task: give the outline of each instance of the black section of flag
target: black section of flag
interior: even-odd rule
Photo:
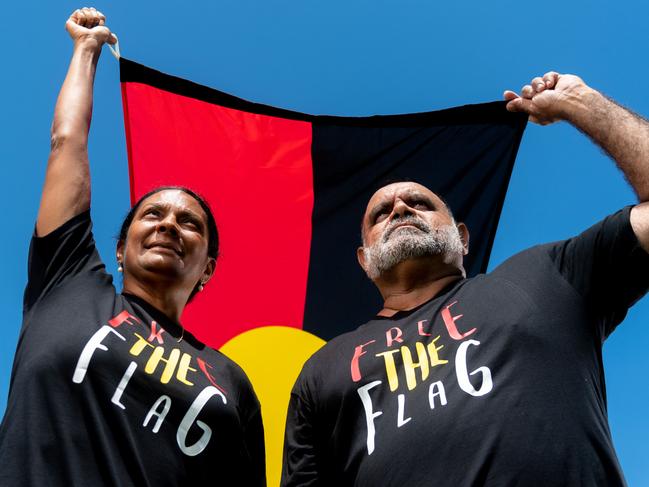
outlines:
[[[469,276],[485,271],[516,154],[526,122],[526,117],[509,113],[501,102],[497,102],[406,116],[367,117],[363,126],[362,119],[314,120],[312,149],[314,180],[313,234],[304,321],[304,328],[326,340],[355,328],[372,317],[382,307],[379,293],[357,263],[356,249],[361,243],[360,229],[362,216],[369,198],[382,182],[394,180],[412,180],[427,186],[447,201],[457,220],[466,223],[471,234],[469,255],[464,262]]]

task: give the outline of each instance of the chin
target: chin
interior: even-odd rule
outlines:
[[[184,270],[182,264],[179,260],[163,259],[148,259],[145,261],[140,263],[139,267],[147,273],[163,276],[166,278],[178,278],[183,275]]]

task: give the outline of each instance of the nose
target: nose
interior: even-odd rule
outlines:
[[[168,214],[164,219],[160,220],[157,226],[156,230],[160,233],[167,233],[173,236],[173,237],[177,237],[179,234],[177,223],[174,215]]]
[[[412,208],[410,208],[402,199],[398,198],[395,201],[393,208],[393,218],[402,218],[413,215],[415,214]]]

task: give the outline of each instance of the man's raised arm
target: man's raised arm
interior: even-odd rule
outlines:
[[[635,234],[644,249],[649,251],[649,123],[646,119],[619,105],[599,92],[586,85],[582,79],[573,75],[550,72],[541,77],[537,77],[522,88],[520,94],[507,90],[504,94],[508,110],[528,113],[530,121],[543,125],[562,120],[567,121],[586,134],[606,152],[612,157],[627,179],[641,202],[631,212],[631,224]]]

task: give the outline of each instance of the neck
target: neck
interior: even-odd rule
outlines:
[[[447,264],[437,259],[433,261],[429,259],[412,259],[401,263],[374,281],[379,289],[384,300],[384,307],[378,314],[379,316],[390,317],[400,311],[406,311],[414,308],[437,296],[444,288],[453,282],[462,279],[465,274],[461,265]]]
[[[124,292],[134,295],[142,299],[160,311],[176,323],[180,323],[180,318],[188,298],[187,292],[184,290],[172,288],[168,286],[160,286],[165,283],[158,281],[153,285],[144,285],[132,279],[128,279],[126,275],[124,278],[123,293]]]

